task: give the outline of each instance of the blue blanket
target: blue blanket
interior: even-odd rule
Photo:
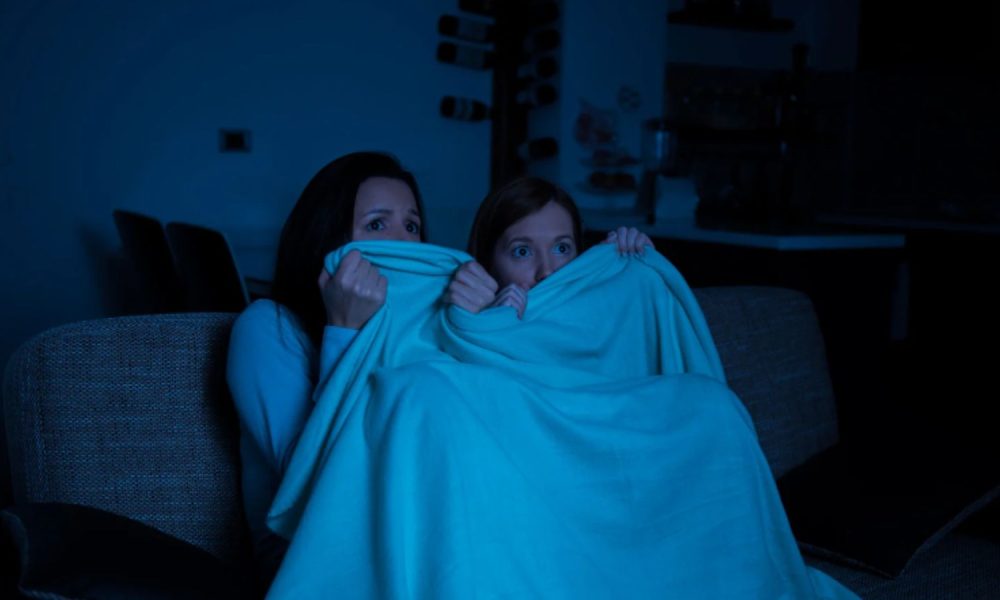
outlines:
[[[474,315],[440,300],[454,270],[470,258],[464,253],[431,245],[400,242],[365,242],[346,246],[326,259],[331,273],[345,253],[356,247],[389,278],[388,300],[359,333],[320,392],[269,515],[269,525],[292,541],[269,598],[854,598],[832,579],[803,565],[747,412],[726,386],[719,358],[703,317],[683,278],[660,254],[620,258],[609,244],[593,248],[531,290],[523,320],[508,306]]]

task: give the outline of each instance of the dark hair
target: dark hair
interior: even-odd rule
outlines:
[[[366,180],[373,177],[384,177],[399,180],[407,184],[414,196],[421,222],[425,222],[421,199],[415,178],[391,155],[378,152],[358,152],[342,156],[332,161],[317,172],[305,187],[283,226],[278,247],[272,291],[273,300],[291,310],[299,319],[312,340],[318,345],[327,319],[322,297],[317,285],[317,281],[327,254],[352,240],[355,201],[359,187]],[[425,240],[425,228],[421,226],[420,239]]]
[[[574,244],[579,247],[582,234],[582,228],[579,210],[569,194],[556,185],[538,177],[519,177],[495,190],[484,199],[475,216],[468,243],[468,253],[488,271],[492,274],[494,249],[499,239],[508,228],[521,219],[539,211],[550,202],[554,202],[566,209],[572,218]]]

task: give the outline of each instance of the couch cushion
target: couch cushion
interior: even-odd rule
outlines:
[[[761,446],[776,478],[837,441],[837,414],[827,365],[824,342],[811,302],[805,294],[788,289],[769,287],[736,286],[699,288],[694,290],[719,351],[729,385],[745,404],[755,423]]]
[[[865,600],[982,600],[1000,598],[1000,540],[985,537],[979,533],[960,530],[943,538],[939,543],[915,556],[904,572],[896,578],[888,578],[863,569],[806,555],[806,563],[823,571],[838,580]]]
[[[108,600],[162,598],[243,599],[261,595],[252,587],[252,579],[235,568],[201,549],[130,519],[93,508],[59,503],[34,504],[0,510],[0,533],[6,556],[3,558],[14,561],[18,569],[12,579],[7,579],[5,585],[16,586],[16,591],[29,598],[55,598]],[[0,589],[0,595],[14,596],[15,588]]]

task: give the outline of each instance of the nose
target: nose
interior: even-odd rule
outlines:
[[[553,257],[545,253],[540,259],[536,269],[536,274],[535,281],[536,283],[540,282],[551,274],[554,270]]]

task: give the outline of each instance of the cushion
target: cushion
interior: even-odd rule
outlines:
[[[15,584],[23,597],[32,598],[106,599],[167,598],[215,599],[260,597],[251,586],[252,577],[201,549],[136,521],[98,509],[78,505],[57,503],[36,503],[7,508],[0,512],[0,538],[3,542],[5,585]],[[0,596],[13,595],[14,591],[9,588],[0,591]]]
[[[846,565],[864,568],[886,577],[895,577],[901,574],[916,555],[931,547],[966,519],[995,500],[1000,493],[1000,474],[995,461],[986,456],[975,456],[958,446],[941,441],[934,443],[925,437],[883,446],[866,443],[842,443],[819,454],[781,478],[778,485],[792,529],[804,552]]]

